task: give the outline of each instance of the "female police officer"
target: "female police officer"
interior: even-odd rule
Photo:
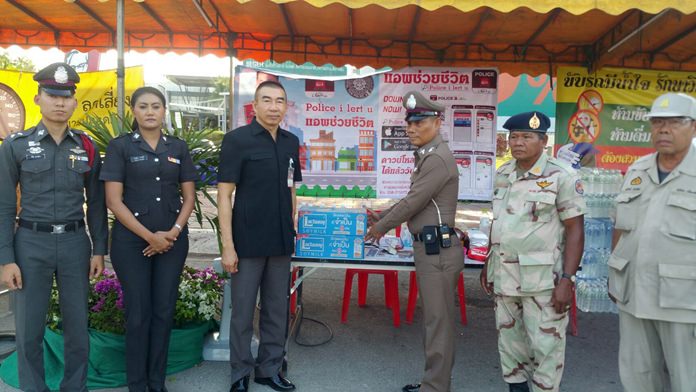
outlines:
[[[126,320],[126,341],[127,379],[129,391],[163,391],[169,339],[178,292],[178,286],[189,245],[185,226],[194,206],[196,172],[185,142],[162,133],[161,129],[165,113],[165,98],[158,89],[150,87],[141,87],[132,94],[131,107],[135,119],[132,133],[116,138],[109,143],[100,179],[105,181],[107,206],[114,213],[116,220],[112,232],[111,260],[123,288]]]

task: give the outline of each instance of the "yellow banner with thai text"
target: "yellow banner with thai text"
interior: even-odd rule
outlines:
[[[696,97],[696,73],[671,71],[613,68],[605,68],[592,73],[581,67],[559,67],[557,75],[557,93],[555,151],[571,151],[580,155],[580,159],[577,165],[625,170],[637,159],[654,151],[651,141],[651,130],[647,117],[653,101],[659,96],[666,93],[684,93]]]
[[[39,107],[33,102],[38,90],[38,85],[33,79],[34,73],[18,71],[0,70],[0,139],[4,138],[7,134],[29,128],[36,125],[42,119]],[[80,73],[80,82],[77,86],[75,97],[77,101],[77,106],[74,113],[69,122],[70,127],[81,129],[80,122],[89,114],[98,116],[109,122],[109,112],[117,112],[117,76],[115,70]],[[125,68],[125,78],[126,108],[129,104],[130,96],[134,90],[144,85],[144,74],[142,66]]]

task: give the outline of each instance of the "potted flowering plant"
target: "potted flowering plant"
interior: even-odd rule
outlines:
[[[126,384],[125,337],[125,321],[122,289],[117,277],[113,271],[105,270],[102,275],[90,281],[90,290],[88,300],[89,311],[88,315],[90,342],[87,385],[91,389],[118,387]],[[174,373],[194,366],[200,362],[203,344],[206,333],[215,327],[215,321],[219,315],[225,281],[224,277],[210,267],[200,270],[185,265],[181,278],[174,318],[174,326],[170,340],[167,373]],[[47,328],[44,340],[44,358],[47,385],[53,390],[57,390],[63,375],[63,357],[64,341],[62,335],[58,291],[54,282],[47,320]],[[17,387],[16,352],[6,359],[0,368],[0,376],[5,383]]]
[[[223,290],[225,279],[210,267],[200,270],[186,265],[182,273],[174,318],[175,328],[184,328],[191,325],[212,322],[219,316]],[[121,335],[125,333],[125,321],[122,288],[114,272],[106,269],[102,275],[90,281],[89,306],[89,327],[96,331]],[[55,331],[59,331],[61,321],[57,289],[54,283],[47,322],[49,328]]]

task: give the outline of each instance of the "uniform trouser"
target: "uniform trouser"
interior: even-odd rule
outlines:
[[[450,392],[451,376],[454,360],[457,314],[454,295],[458,279],[464,265],[461,247],[456,243],[450,248],[440,248],[440,255],[426,255],[422,243],[414,243],[414,254],[416,273],[423,312],[423,340],[425,359],[425,368],[420,390],[422,392]]]
[[[290,269],[290,256],[274,256],[272,257],[240,258],[237,273],[231,275],[231,295],[230,348],[231,378],[233,382],[240,379],[255,370],[255,377],[272,377],[280,372],[284,359],[288,325]],[[253,334],[253,321],[259,287],[261,295],[261,305],[259,321],[259,337],[260,341],[256,361],[253,357],[250,348]]]
[[[696,392],[696,324],[680,323],[637,318],[627,312],[619,311],[620,327],[619,364],[620,376],[625,392],[661,392],[670,391],[670,383],[672,392]]]
[[[568,323],[568,312],[557,314],[551,303],[551,294],[530,296],[514,296],[496,295],[496,321],[499,338],[498,345],[501,362],[501,368],[505,382],[510,383],[518,383],[530,381],[534,392],[558,391],[563,373],[566,341],[566,330]]]
[[[141,242],[132,242],[121,241],[114,235],[111,251],[111,261],[123,290],[126,324],[126,358],[127,380],[129,391],[145,391],[146,386],[153,390],[161,390],[164,386],[168,349],[181,273],[188,253],[189,243],[187,235],[182,233],[169,251],[150,257],[145,257],[142,252],[148,244]]]
[[[15,249],[16,261],[21,271],[23,288],[15,291],[15,312],[17,359],[20,388],[28,392],[49,392],[45,382],[43,355],[43,339],[54,274],[57,282],[64,340],[64,377],[60,385],[60,391],[80,392],[87,391],[86,384],[89,343],[87,314],[89,282],[88,277],[91,252],[91,243],[84,229],[60,234],[36,232],[25,228],[18,228],[15,237]]]

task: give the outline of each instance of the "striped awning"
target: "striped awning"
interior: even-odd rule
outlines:
[[[205,54],[232,55],[238,58],[284,62],[382,67],[425,66],[497,66],[502,72],[535,74],[553,73],[559,65],[578,65],[593,68],[609,66],[696,71],[696,1],[670,0],[545,0],[525,1],[385,0],[377,2],[369,0],[289,0],[149,0],[136,2],[125,0],[126,49]],[[43,0],[7,0],[0,3],[0,47],[10,45],[56,47],[65,50],[105,50],[115,48],[116,1],[77,0],[71,1]]]

